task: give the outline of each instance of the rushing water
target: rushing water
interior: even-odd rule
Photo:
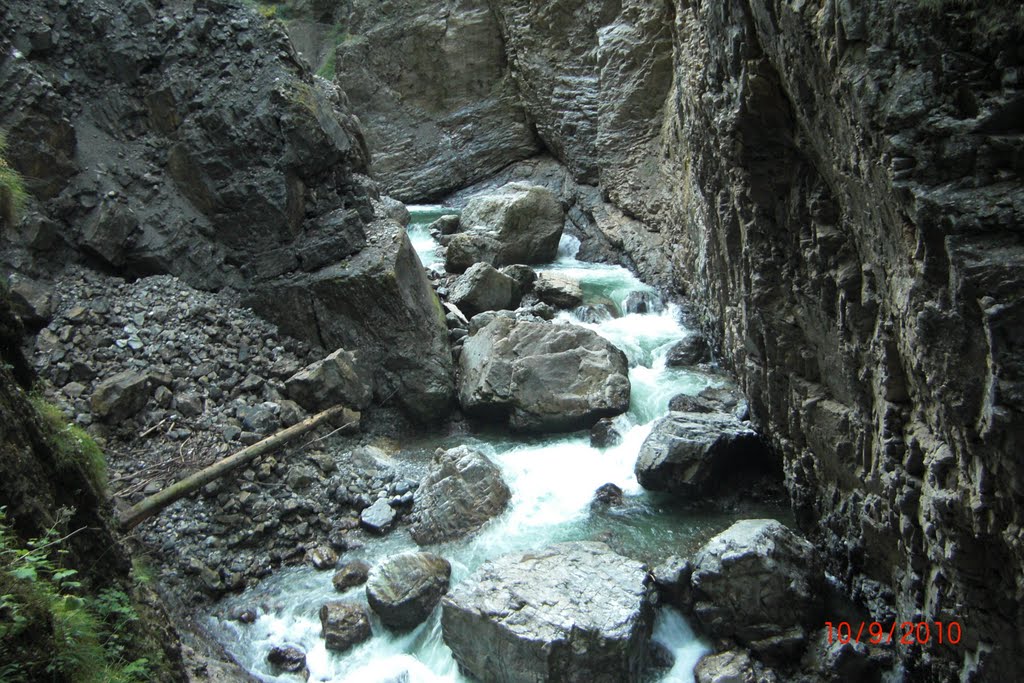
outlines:
[[[594,330],[622,349],[630,360],[631,409],[614,420],[623,437],[620,444],[603,449],[591,448],[587,433],[525,438],[501,435],[438,439],[406,450],[402,456],[427,462],[434,448],[466,443],[482,450],[500,467],[513,495],[508,510],[469,539],[430,547],[452,563],[452,584],[462,581],[485,560],[566,540],[602,539],[620,552],[653,564],[671,555],[687,553],[735,519],[738,515],[692,513],[667,496],[645,492],[637,483],[632,469],[639,449],[655,419],[665,414],[671,397],[680,393],[695,394],[721,380],[702,372],[665,368],[667,350],[686,332],[677,309],[672,305],[659,314],[626,314],[597,323],[583,323],[567,311],[558,316]],[[274,645],[295,645],[306,651],[311,681],[387,682],[407,672],[409,682],[464,681],[442,639],[438,613],[411,633],[393,634],[371,616],[374,638],[340,656],[327,651],[320,635],[319,606],[332,599],[363,600],[362,585],[340,596],[331,585],[331,573],[298,568],[281,571],[241,596],[231,598],[221,612],[236,604],[259,606],[257,622],[247,625],[210,617],[214,631],[244,666],[266,681],[295,681],[292,676],[273,677],[263,658]],[[578,242],[566,237],[555,262],[539,269],[579,281],[586,301],[612,305],[622,312],[630,292],[651,289],[622,267],[576,261]],[[662,607],[657,615],[654,638],[675,654],[675,665],[661,681],[693,681],[693,666],[707,648],[677,611]],[[411,207],[414,219],[408,230],[413,243],[426,267],[441,262],[426,225],[449,210],[435,206]],[[346,553],[345,560],[364,559],[373,564],[394,553],[417,547],[405,531],[399,530],[356,551]],[[611,481],[625,492],[628,504],[619,509],[592,511],[590,505],[595,489]],[[745,516],[772,514],[777,511],[747,510]]]

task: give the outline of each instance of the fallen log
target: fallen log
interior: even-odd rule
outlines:
[[[342,406],[335,406],[274,434],[214,463],[163,489],[133,506],[119,516],[118,522],[121,529],[127,531],[182,497],[186,496],[228,472],[260,456],[273,451],[324,422],[340,415],[342,426],[337,431],[353,431],[358,428],[361,413]]]

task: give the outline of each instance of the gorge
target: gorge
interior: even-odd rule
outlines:
[[[163,649],[147,680],[246,680],[218,644],[254,675],[297,680],[266,656],[274,646],[300,647],[309,680],[513,680],[517,668],[545,680],[809,680],[1006,681],[1019,669],[1024,598],[1020,457],[1022,279],[1024,16],[1018,2],[953,0],[460,1],[11,0],[0,14],[0,129],[6,133],[0,191],[0,257],[10,289],[1,308],[4,455],[0,499],[14,540],[85,529],[68,549],[87,591],[122,590],[138,605],[140,638],[122,657]],[[325,602],[364,602],[363,585],[337,590],[325,568],[365,560],[372,586],[387,561],[452,527],[421,520],[444,462],[457,471],[496,472],[505,485],[467,488],[495,506],[466,537],[425,544],[449,565],[450,588],[424,623],[408,633],[388,628],[370,600],[371,639],[345,654],[330,654],[319,632],[344,617],[317,613]],[[334,402],[362,411],[358,437],[323,432],[181,501],[128,536],[115,531],[116,508]],[[36,391],[105,447],[114,501],[53,448],[27,400],[34,372]],[[580,626],[541,637],[592,656],[535,655],[480,605],[476,584],[508,597],[529,628],[536,604],[558,603],[535,618]],[[959,624],[958,643],[834,642],[824,622]],[[635,627],[621,652],[593,634],[619,599]],[[707,444],[704,470],[676,464],[678,442]],[[495,627],[501,645],[479,653],[458,633]],[[761,582],[731,580],[722,557],[732,551]],[[503,218],[516,191],[529,196],[529,219]],[[33,649],[6,631],[3,666]],[[141,559],[155,567],[151,585],[136,580]],[[523,240],[524,231],[547,221],[558,229]],[[595,607],[586,595],[606,589],[617,598]],[[791,623],[770,605],[798,605]],[[109,567],[87,562],[100,548]]]

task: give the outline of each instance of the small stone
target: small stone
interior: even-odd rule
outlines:
[[[268,663],[274,668],[279,671],[293,673],[301,672],[306,666],[306,653],[297,647],[291,646],[276,646],[271,649],[266,658]]]
[[[338,559],[338,555],[332,548],[325,546],[319,546],[309,551],[308,555],[310,563],[314,566],[314,568],[321,571],[331,569],[336,566]]]
[[[322,627],[322,633],[327,649],[336,652],[344,652],[356,645],[370,639],[372,633],[368,617],[364,608],[355,604],[343,602],[329,602],[322,607],[319,614]]]
[[[370,506],[363,510],[360,516],[360,522],[363,527],[372,532],[380,534],[388,530],[394,521],[395,517],[395,511],[385,499],[379,499]]]

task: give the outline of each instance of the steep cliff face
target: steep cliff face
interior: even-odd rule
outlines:
[[[853,0],[684,2],[564,0],[553,4],[494,0],[488,3],[500,22],[511,76],[545,146],[572,174],[570,202],[588,185],[646,227],[615,243],[635,257],[663,249],[674,266],[660,284],[686,293],[751,399],[753,414],[785,457],[788,485],[801,523],[827,554],[830,570],[880,620],[959,620],[968,635],[958,647],[905,650],[900,656],[917,676],[997,681],[1012,676],[1024,603],[1024,544],[1021,537],[1022,473],[1017,455],[1022,405],[1019,338],[1022,328],[1022,153],[1022,14],[1014,3],[991,3],[983,10],[968,2],[900,0],[869,4]]]
[[[619,103],[634,95],[621,84],[645,84],[646,97],[658,97],[659,32],[640,32],[652,58],[634,63],[631,79],[620,72],[628,54],[645,54],[631,45],[625,53],[605,38],[656,23],[649,17],[672,14],[673,81],[657,128],[633,110],[576,161],[607,157],[613,135],[647,140],[659,158],[612,157],[623,166],[600,170],[601,190],[621,207],[665,231],[679,246],[672,251],[676,286],[688,292],[750,397],[753,413],[785,457],[789,488],[801,522],[828,554],[831,570],[880,619],[959,620],[971,634],[958,649],[903,652],[908,667],[922,675],[994,681],[1012,675],[1023,599],[1020,464],[1015,454],[1021,431],[1020,334],[1023,322],[1020,226],[1024,210],[1021,186],[1021,16],[1014,6],[993,6],[985,14],[949,3],[888,3],[680,2],[671,13],[662,3],[624,3],[619,17],[584,40],[575,35],[558,44],[578,56],[616,49],[614,79],[604,67],[587,99]],[[558,79],[525,67],[516,74],[539,92],[555,91]],[[513,55],[521,27],[505,35]]]

